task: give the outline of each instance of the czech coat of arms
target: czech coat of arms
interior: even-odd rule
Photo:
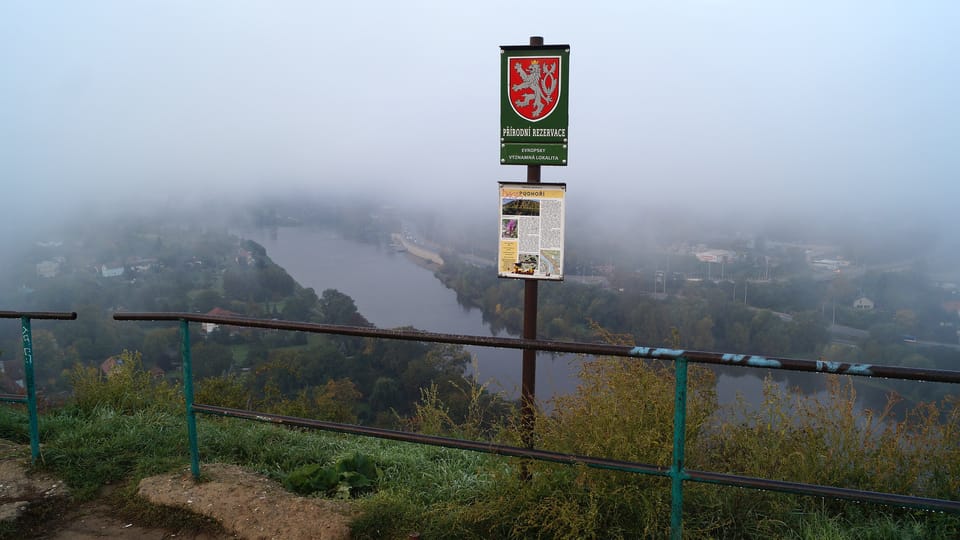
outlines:
[[[560,85],[560,57],[512,57],[508,58],[509,79],[508,83],[508,93],[513,110],[519,115],[527,120],[536,122],[549,116],[556,107],[561,90]]]

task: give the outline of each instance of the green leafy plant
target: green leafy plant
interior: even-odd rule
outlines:
[[[371,490],[382,474],[373,461],[368,457],[359,453],[352,453],[331,466],[324,466],[315,463],[305,465],[291,472],[284,480],[284,486],[289,490],[304,495],[310,495],[318,492],[341,498],[348,498]]]

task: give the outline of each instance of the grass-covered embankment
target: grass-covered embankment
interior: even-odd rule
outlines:
[[[520,461],[475,453],[292,429],[240,420],[200,417],[199,432],[202,462],[237,463],[282,481],[306,464],[331,465],[360,454],[379,468],[371,490],[360,494],[357,503],[362,513],[353,525],[356,538],[402,538],[414,530],[429,538],[659,538],[668,534],[670,498],[666,479],[543,463],[527,463],[530,480],[520,480]],[[855,411],[853,389],[841,383],[832,386],[829,397],[817,399],[786,393],[771,384],[764,407],[719,416],[710,372],[693,368],[690,379],[687,462],[691,468],[957,500],[960,483],[960,415],[955,401],[921,405],[903,418]],[[182,400],[178,389],[153,378],[130,362],[106,379],[79,367],[72,376],[75,398],[69,405],[42,415],[43,467],[67,481],[77,499],[92,498],[105,483],[122,485],[118,492],[131,499],[140,477],[186,468],[188,452]],[[671,368],[644,363],[605,360],[586,364],[579,392],[555,401],[553,412],[538,419],[538,448],[659,464],[668,464],[671,450],[673,389]],[[687,483],[684,511],[684,536],[696,538],[949,538],[960,536],[959,516]],[[499,442],[517,443],[517,435],[509,422],[491,431],[482,421],[483,408],[473,409],[466,423],[454,424],[434,391],[427,391],[408,425],[421,431],[479,438],[485,433]],[[26,415],[15,406],[0,408],[0,437],[27,442]]]

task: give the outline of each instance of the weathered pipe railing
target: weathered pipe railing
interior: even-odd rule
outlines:
[[[27,404],[29,420],[29,431],[31,446],[31,460],[35,463],[39,456],[39,436],[37,402],[35,385],[31,320],[36,319],[61,320],[75,320],[78,315],[74,312],[26,312],[0,311],[0,319],[21,319],[21,334],[23,349],[24,375],[24,383],[26,395],[0,393],[0,401]]]
[[[397,330],[179,313],[116,313],[113,318],[120,321],[180,321],[181,347],[192,474],[199,479],[199,459],[195,416],[196,412],[323,430],[568,464],[583,464],[590,467],[667,477],[671,480],[671,529],[673,538],[680,538],[682,527],[683,481],[690,481],[813,496],[819,496],[929,510],[960,513],[960,501],[937,499],[760,478],[687,469],[684,465],[687,385],[687,368],[689,363],[723,365],[947,383],[960,383],[960,372],[953,371],[756,356],[670,349],[445,334],[407,330]],[[549,451],[454,439],[369,427],[284,416],[194,403],[189,331],[190,322],[363,337],[531,350],[673,361],[675,366],[675,407],[672,463],[670,467],[609,459],[602,457],[564,454]]]

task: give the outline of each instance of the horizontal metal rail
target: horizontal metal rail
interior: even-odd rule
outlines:
[[[21,323],[21,338],[23,349],[24,375],[26,395],[0,394],[0,401],[27,404],[29,420],[29,431],[31,446],[31,459],[34,464],[39,457],[39,436],[37,399],[35,383],[32,333],[31,326],[31,319],[64,320],[75,320],[77,316],[76,312],[34,312],[0,311],[0,319],[19,319]]]
[[[686,480],[709,484],[726,485],[768,491],[848,500],[856,502],[867,502],[918,509],[960,513],[960,501],[956,501],[879,492],[776,480],[713,472],[684,469],[684,475]]]
[[[315,429],[555,462],[667,477],[671,479],[671,537],[677,539],[682,537],[683,483],[689,481],[803,495],[885,504],[919,509],[960,513],[960,501],[946,500],[767,479],[705,471],[686,470],[685,465],[685,441],[688,362],[709,365],[729,365],[754,368],[960,384],[960,372],[862,363],[851,363],[676,349],[491,337],[425,332],[409,328],[392,329],[192,314],[188,313],[127,313],[114,313],[114,319],[122,321],[176,321],[180,322],[186,408],[193,475],[199,479],[199,458],[195,416],[197,412]],[[189,322],[372,338],[426,342],[671,361],[675,370],[675,384],[673,450],[670,467],[516,447],[284,416],[194,403],[191,372]]]
[[[74,320],[78,317],[76,312],[30,312],[8,311],[0,311],[0,319],[19,319],[24,317],[37,320],[43,319],[50,320]]]
[[[505,456],[528,458],[564,464],[584,464],[591,467],[667,477],[670,468],[626,461],[566,454],[544,450],[530,449],[490,443],[421,434],[356,425],[316,420],[201,404],[195,404],[193,408],[196,412],[266,422],[288,426],[299,427],[406,442],[466,450]]]
[[[858,363],[849,363],[779,357],[674,349],[529,339],[491,337],[427,332],[411,329],[383,329],[372,327],[349,326],[237,317],[216,316],[187,313],[120,312],[112,316],[119,321],[182,321],[221,324],[234,326],[375,338],[532,350],[551,352],[668,360],[676,360],[682,357],[693,363],[715,365],[730,365],[779,370],[838,374],[960,384],[960,371],[956,371]]]
[[[593,468],[612,470],[666,477],[670,476],[670,467],[628,461],[569,454],[489,443],[435,436],[349,424],[300,418],[203,404],[194,404],[193,408],[196,412],[225,417],[230,417],[333,432],[486,453],[512,457],[526,458],[569,465],[583,465]],[[687,469],[684,476],[684,480],[786,493],[826,497],[907,507],[960,513],[960,501],[954,501],[825,486]]]

